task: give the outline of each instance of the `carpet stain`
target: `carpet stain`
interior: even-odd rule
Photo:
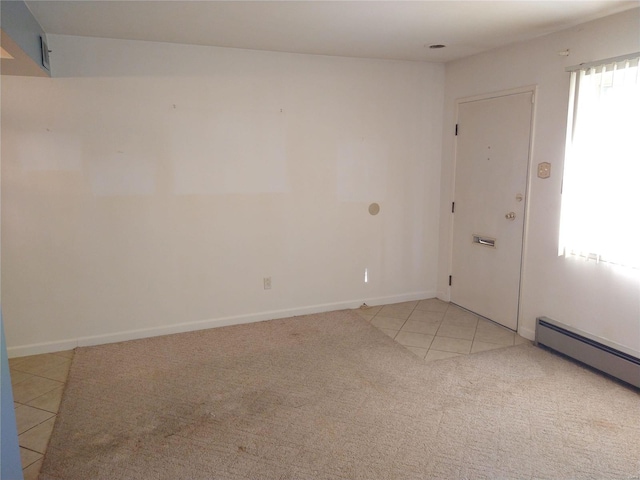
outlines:
[[[259,479],[496,478],[536,478],[609,479],[632,478],[640,476],[640,451],[629,447],[640,444],[640,397],[617,384],[533,346],[523,345],[425,364],[351,311],[341,311],[79,349],[76,353],[39,480],[166,480]]]
[[[608,430],[613,431],[620,430],[619,426],[613,423],[603,419],[596,419],[591,421],[591,424],[597,427]],[[639,415],[640,413],[640,404],[639,406]]]

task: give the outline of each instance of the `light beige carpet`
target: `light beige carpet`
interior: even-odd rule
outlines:
[[[41,479],[168,479],[428,479],[521,479],[640,478],[640,393],[544,350],[526,344],[427,364],[350,311],[334,312],[79,349],[75,355],[59,413],[41,473]]]

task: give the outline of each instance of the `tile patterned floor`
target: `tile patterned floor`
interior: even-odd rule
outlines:
[[[510,330],[475,315],[452,304],[436,299],[429,299],[388,305],[362,308],[355,310],[360,316],[421,358],[431,361],[520,344],[528,341]]]
[[[63,389],[74,352],[70,351],[9,359],[20,450],[24,480],[33,480],[37,479],[61,399]]]
[[[454,305],[434,299],[362,308],[355,310],[360,316],[421,358],[431,361],[523,343],[528,341],[513,332],[474,315]],[[66,351],[25,357],[9,359],[24,480],[37,479],[59,406],[63,389],[74,352]]]

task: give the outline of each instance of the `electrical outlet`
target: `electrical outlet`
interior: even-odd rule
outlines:
[[[267,290],[271,289],[271,277],[264,277],[263,280],[263,285],[265,290]]]

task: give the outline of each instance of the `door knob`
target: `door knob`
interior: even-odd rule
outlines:
[[[516,216],[515,212],[510,212],[505,215],[506,220],[507,219],[509,220],[513,220],[517,217]]]

